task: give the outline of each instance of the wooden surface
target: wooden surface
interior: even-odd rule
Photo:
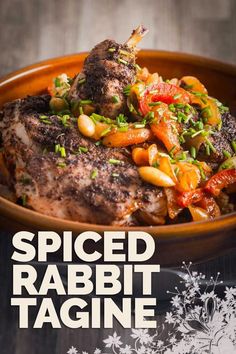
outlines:
[[[236,23],[235,19],[236,11],[236,0],[145,0],[66,0],[23,0],[9,0],[0,2],[0,41],[1,45],[0,66],[0,76],[26,65],[48,58],[76,52],[88,50],[98,42],[109,37],[122,42],[128,37],[132,29],[142,22],[150,31],[139,47],[145,48],[162,49],[187,52],[206,56],[230,62],[236,63]]]
[[[75,52],[88,50],[99,41],[108,37],[114,38],[118,41],[124,41],[129,35],[132,29],[140,23],[144,24],[151,30],[141,44],[142,48],[164,49],[187,52],[211,57],[236,64],[236,1],[232,0],[124,0],[49,0],[9,0],[0,2],[0,76],[29,64],[48,58]],[[65,354],[72,344],[80,350],[91,352],[98,346],[102,346],[102,339],[114,330],[70,330],[65,328],[58,330],[53,330],[48,326],[41,330],[18,330],[17,314],[9,305],[9,300],[11,296],[11,280],[12,266],[10,261],[11,251],[11,235],[1,231],[0,240],[0,338],[1,354]],[[210,276],[221,270],[223,280],[235,282],[236,276],[236,253],[232,251],[226,255],[194,267]],[[121,328],[116,328],[125,343],[130,332]],[[62,299],[55,298],[55,303],[59,304]],[[160,315],[159,321],[164,317]]]

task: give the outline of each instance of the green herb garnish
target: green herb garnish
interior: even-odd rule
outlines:
[[[92,171],[90,175],[90,177],[91,179],[95,179],[98,175],[98,170],[96,169]]]
[[[119,101],[119,96],[115,95],[113,96],[112,97],[112,102],[115,103],[119,103],[120,99]]]
[[[121,163],[121,161],[116,159],[109,159],[109,161],[107,161],[111,164],[112,164],[116,165]]]

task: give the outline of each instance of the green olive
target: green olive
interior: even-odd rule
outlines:
[[[220,166],[218,170],[220,171],[226,169],[236,169],[236,156],[232,156],[234,157],[231,157],[224,161]]]
[[[68,103],[67,102],[64,98],[54,97],[52,97],[49,104],[50,105],[50,109],[55,112],[60,112],[68,109],[69,107]]]

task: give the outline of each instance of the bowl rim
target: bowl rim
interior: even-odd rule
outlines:
[[[182,239],[212,233],[222,229],[226,231],[235,227],[236,223],[236,212],[230,213],[210,220],[204,221],[183,223],[167,225],[147,226],[119,226],[95,224],[86,223],[53,217],[21,206],[0,196],[0,212],[2,215],[9,216],[15,220],[21,222],[32,225],[32,219],[37,220],[34,225],[44,228],[49,223],[54,229],[77,231],[81,232],[90,230],[99,232],[110,231],[136,231],[141,230],[150,233],[155,234],[159,237],[165,239],[170,239],[178,237]],[[168,60],[179,60],[183,62],[187,62],[191,61],[195,65],[216,70],[227,74],[231,76],[236,76],[236,65],[198,55],[181,52],[150,49],[142,49],[139,53],[140,57],[148,55],[151,58],[165,58],[168,54]],[[85,57],[89,52],[81,52],[52,58],[40,61],[31,65],[26,66],[3,76],[0,79],[0,87],[20,78],[53,66],[59,65],[67,59],[71,63],[77,58]]]

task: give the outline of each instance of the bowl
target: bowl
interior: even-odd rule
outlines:
[[[67,230],[73,231],[76,235],[84,231],[95,231],[101,233],[105,231],[127,231],[141,230],[152,234],[157,242],[157,251],[154,257],[154,261],[159,263],[163,266],[169,266],[178,265],[183,261],[199,262],[216,256],[236,246],[235,238],[236,224],[236,212],[209,221],[185,223],[176,225],[133,227],[119,227],[82,223],[50,217],[22,207],[0,197],[0,224],[3,229],[15,231],[24,230],[51,230],[61,232]],[[236,66],[197,56],[187,54],[171,52],[150,50],[141,50],[138,57],[138,64],[148,67],[151,72],[157,72],[166,78],[180,77],[186,75],[197,76],[206,86],[211,95],[228,104],[232,112],[236,112]],[[73,77],[76,73],[80,71],[87,53],[80,53],[48,60],[32,65],[8,75],[0,80],[0,108],[6,102],[29,95],[34,95],[43,93],[54,77],[63,72]]]

